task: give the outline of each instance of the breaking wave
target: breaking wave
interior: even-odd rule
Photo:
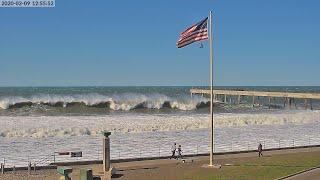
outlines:
[[[113,133],[135,133],[161,131],[174,131],[204,129],[209,128],[209,117],[207,114],[169,115],[132,115],[129,114],[125,115],[88,116],[17,116],[13,117],[9,116],[2,116],[0,122],[0,137],[5,137],[9,138],[14,137],[31,137],[35,138],[56,137],[94,135],[98,135],[105,130],[110,131]],[[312,123],[318,123],[320,119],[320,111],[284,111],[282,112],[274,113],[242,114],[224,113],[215,115],[215,124],[216,128],[233,127],[239,127],[269,125],[301,124]]]
[[[125,94],[109,96],[98,94],[89,94],[67,95],[56,95],[44,94],[36,95],[29,97],[14,96],[10,97],[6,97],[0,98],[0,109],[9,109],[20,108],[28,106],[44,105],[54,107],[61,107],[65,108],[77,106],[84,106],[100,108],[104,108],[112,110],[120,110],[127,111],[137,109],[157,109],[168,108],[182,110],[193,110],[201,108],[208,107],[209,103],[208,99],[201,97],[195,97],[191,98],[187,96],[182,97],[178,98],[172,98],[165,95],[159,94],[148,94],[150,95],[140,94],[129,93]]]

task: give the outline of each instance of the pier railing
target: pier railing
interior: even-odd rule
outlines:
[[[315,101],[319,102],[320,98],[320,93],[310,93],[288,92],[273,92],[265,91],[233,90],[223,90],[215,89],[211,92],[213,93],[213,98],[217,100],[218,99],[219,99],[223,102],[227,103],[228,101],[232,100],[238,104],[240,104],[244,98],[244,97],[251,98],[251,102],[253,106],[254,106],[257,101],[258,97],[268,98],[267,103],[270,105],[274,103],[275,101],[276,103],[275,98],[281,98],[282,100],[282,104],[285,106],[289,105],[288,106],[290,107],[294,105],[294,103],[296,107],[296,103],[295,100],[299,101],[304,100],[303,105],[306,109],[310,107],[310,109],[313,109],[313,101]],[[198,94],[199,95],[206,95],[210,94],[210,90],[208,89],[190,89],[190,92],[191,96]],[[232,96],[235,96],[237,100],[233,100]]]
[[[244,96],[251,96],[270,97],[282,97],[291,98],[310,99],[320,99],[320,93],[307,93],[287,92],[280,92],[256,91],[236,90],[213,90],[213,94],[220,95],[230,95],[239,96],[237,95]],[[206,89],[191,89],[190,92],[192,94],[210,94],[210,90]]]

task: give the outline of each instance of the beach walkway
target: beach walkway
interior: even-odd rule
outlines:
[[[208,163],[208,156],[200,156],[187,158],[195,161],[184,163],[180,160],[167,159],[136,161],[117,163],[111,164],[118,170],[116,175],[113,179],[119,180],[134,179],[148,180],[151,179],[222,179],[220,178],[229,179],[236,179],[240,178],[245,179],[250,179],[254,177],[257,179],[273,179],[281,177],[320,165],[320,147],[314,147],[312,148],[306,148],[279,150],[276,150],[264,152],[264,157],[258,158],[256,152],[234,154],[218,155],[214,156],[215,163],[218,163],[222,165],[222,169],[212,169],[202,168],[201,166]],[[43,179],[56,180],[59,176],[54,168],[50,170],[40,170],[32,175],[27,175],[27,171],[17,171],[15,175],[8,171],[5,175],[0,175],[0,179]],[[73,168],[72,179],[79,179],[79,173],[80,169],[91,168],[95,176],[103,176],[102,164],[93,164],[91,165],[70,166]],[[308,179],[320,179],[319,173],[317,170],[305,174]]]
[[[317,168],[312,170],[299,174],[296,175],[285,179],[286,180],[313,180],[320,179],[320,168]]]
[[[202,156],[191,158],[195,161],[192,163],[182,163],[182,161],[172,160],[154,160],[137,162],[133,162],[114,164],[120,171],[117,178],[120,179],[199,179],[197,178],[204,179],[237,179],[239,178],[250,179],[247,173],[253,173],[253,171],[262,171],[262,173],[257,176],[256,179],[270,179],[282,177],[283,176],[268,177],[268,173],[264,173],[263,171],[268,172],[268,169],[289,169],[293,172],[300,168],[303,169],[307,169],[308,165],[298,164],[291,164],[280,163],[273,159],[278,159],[280,160],[285,157],[292,158],[297,158],[298,162],[300,157],[305,157],[320,156],[320,147],[314,148],[293,149],[283,150],[277,150],[264,152],[264,158],[258,158],[256,152],[250,153],[231,154],[223,155],[219,155],[215,156],[215,162],[222,165],[222,169],[210,169],[202,168],[201,166],[208,163],[208,156]],[[314,173],[310,173],[309,179],[320,179],[320,174]],[[237,172],[236,170],[239,166],[244,166]],[[200,174],[204,174],[204,176],[196,176]],[[284,174],[289,171],[283,171]],[[232,176],[226,176],[227,173]],[[267,170],[263,170],[264,167]],[[318,161],[319,166],[320,161]]]

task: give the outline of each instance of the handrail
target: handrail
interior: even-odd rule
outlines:
[[[259,143],[263,144],[263,149],[287,148],[302,147],[320,145],[320,136],[318,137],[311,137],[288,139],[276,139],[278,140],[263,139],[255,141],[241,141],[233,140],[229,143],[216,143],[214,152],[217,153],[247,151],[257,150],[258,144]],[[137,158],[160,157],[166,157],[171,155],[171,145],[164,145],[162,146],[149,144],[147,145],[135,144],[131,144],[131,148],[125,147],[125,144],[119,145],[118,143],[117,149],[111,146],[111,159],[117,159],[119,160],[124,159]],[[6,158],[6,167],[11,167],[26,166],[28,161],[35,163],[39,166],[44,165],[48,165],[54,161],[51,153],[50,155],[40,156],[36,156],[28,158],[20,158],[10,159]],[[100,150],[96,148],[91,149],[83,149],[83,156],[81,157],[73,158],[69,156],[55,156],[55,162],[70,162],[74,161],[95,160],[102,160],[102,154]],[[205,154],[209,152],[209,145],[204,144],[186,143],[182,145],[183,155],[190,155]]]

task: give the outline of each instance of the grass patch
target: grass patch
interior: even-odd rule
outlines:
[[[190,179],[195,180],[230,179],[274,179],[288,175],[294,173],[320,165],[320,152],[308,152],[306,153],[298,153],[282,155],[277,155],[267,156],[262,158],[252,157],[243,159],[234,159],[226,160],[227,162],[217,162],[222,164],[225,163],[230,163],[235,164],[232,166],[224,166],[220,169],[214,169],[196,168],[193,170],[186,171],[179,179],[187,180]]]

